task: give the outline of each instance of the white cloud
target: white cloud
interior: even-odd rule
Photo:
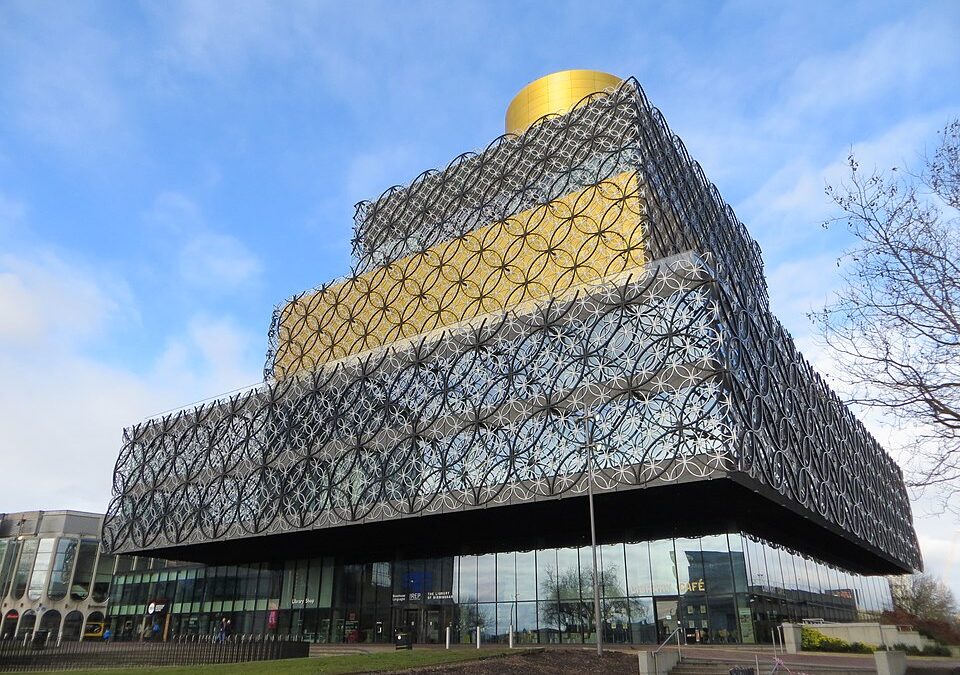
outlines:
[[[175,191],[164,191],[157,196],[151,209],[145,216],[145,222],[157,231],[158,239],[165,244],[172,242],[176,249],[176,259],[180,277],[193,287],[216,293],[227,293],[247,288],[259,281],[262,270],[262,262],[244,243],[234,236],[218,231],[208,223],[199,206],[189,197]]]
[[[176,191],[162,191],[155,197],[153,206],[145,216],[145,220],[150,226],[159,230],[165,234],[171,234],[179,236],[185,236],[193,231],[207,229],[206,221],[197,204],[186,196]]]
[[[815,110],[821,113],[875,99],[894,90],[902,91],[938,70],[945,69],[948,77],[960,50],[960,35],[955,22],[947,21],[936,10],[914,14],[909,20],[886,25],[872,32],[861,42],[838,52],[810,57],[799,63],[792,75],[783,85],[786,96],[785,107],[793,112]]]
[[[42,253],[31,259],[23,259],[9,254],[0,256],[0,349],[19,350],[41,345],[46,349],[70,347],[77,343],[95,336],[103,330],[106,322],[120,314],[133,312],[126,284],[114,280],[108,292],[105,281],[98,280],[91,271],[69,264],[52,253]]]
[[[262,0],[244,0],[227,4],[206,2],[202,0],[176,0],[148,7],[158,26],[158,64],[171,69],[224,81],[262,63],[282,63],[288,70],[297,69],[327,86],[330,94],[347,101],[359,91],[368,91],[376,80],[373,72],[365,66],[357,45],[371,34],[385,30],[384,8],[370,9],[353,6],[349,12],[339,12],[337,7],[307,2],[290,2],[280,5]],[[349,32],[354,38],[349,44],[355,49],[345,49],[340,36]]]
[[[260,56],[282,56],[291,49],[289,32],[296,25],[289,13],[283,12],[273,3],[262,0],[247,0],[226,5],[198,0],[176,0],[151,7],[162,28],[165,45],[161,55],[163,59],[176,65],[209,75],[240,68]]]
[[[201,394],[201,398],[220,395],[241,388],[253,386],[260,381],[259,371],[254,371],[253,366],[258,365],[253,357],[257,352],[261,338],[252,335],[242,329],[230,318],[199,315],[190,319],[183,334],[170,339],[153,367],[154,379],[165,382],[167,387],[173,389],[184,389]],[[194,394],[185,399],[172,402],[169,407],[182,407],[198,399]]]
[[[758,190],[737,205],[736,209],[762,247],[765,259],[776,264],[782,261],[793,261],[798,251],[807,250],[821,251],[828,246],[839,256],[842,246],[818,226],[836,214],[836,208],[825,192],[826,185],[840,185],[848,176],[847,157],[852,149],[864,171],[885,171],[895,166],[917,166],[919,156],[926,145],[935,138],[935,133],[958,111],[954,110],[939,110],[903,120],[872,138],[859,140],[837,154],[826,164],[816,164],[808,157],[801,156],[786,163],[773,173]]]
[[[960,594],[960,534],[960,530],[954,518],[944,515],[934,516],[924,514],[922,505],[914,505],[915,524],[924,560],[925,570],[940,578],[952,588],[955,594]]]
[[[250,284],[258,278],[262,268],[260,260],[237,239],[228,235],[209,233],[203,233],[189,239],[180,250],[179,257],[180,273],[184,280],[196,286],[212,290],[231,291]]]
[[[113,467],[120,447],[122,428],[156,413],[259,381],[261,338],[246,333],[227,318],[197,316],[169,340],[167,350],[142,371],[115,365],[93,353],[108,344],[112,330],[123,330],[137,315],[136,308],[124,286],[54,256],[19,257],[9,254],[0,259],[0,372],[6,385],[0,389],[0,462],[15,479],[6,481],[0,495],[0,512],[40,508],[74,508],[103,511],[109,500]]]

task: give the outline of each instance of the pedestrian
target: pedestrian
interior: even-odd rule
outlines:
[[[110,628],[108,626],[104,632],[102,637],[103,641],[108,642],[109,642],[112,636],[112,632]]]

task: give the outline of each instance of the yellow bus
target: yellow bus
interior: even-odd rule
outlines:
[[[102,639],[106,624],[102,621],[88,621],[85,625],[83,636],[84,640],[91,639]]]

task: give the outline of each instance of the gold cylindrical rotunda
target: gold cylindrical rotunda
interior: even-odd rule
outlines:
[[[544,76],[526,85],[512,100],[506,112],[505,127],[508,133],[520,134],[526,130],[537,120],[547,114],[563,114],[570,110],[587,95],[617,86],[623,79],[604,72],[589,70],[566,70]]]

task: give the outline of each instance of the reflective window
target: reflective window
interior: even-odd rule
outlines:
[[[114,570],[116,559],[114,556],[102,553],[98,557],[91,598],[94,602],[99,603],[106,602],[109,593],[109,589]]]
[[[557,569],[556,580],[560,602],[569,601],[580,602],[580,582],[578,556],[578,550],[570,548],[557,549]]]
[[[556,644],[560,642],[559,611],[557,604],[555,600],[542,600],[537,603],[539,644]]]
[[[6,562],[9,547],[8,545],[13,543],[14,539],[0,539],[0,590],[4,587],[6,582],[6,578],[8,574],[8,566]],[[2,599],[5,594],[0,594],[0,599]]]
[[[38,544],[38,539],[27,539],[22,542],[22,550],[20,558],[16,568],[12,588],[11,595],[14,599],[18,599],[22,598],[26,591],[28,580],[36,557]]]
[[[48,597],[53,600],[58,600],[65,597],[70,583],[77,552],[78,540],[64,537],[60,539],[57,545],[52,568],[48,590]]]
[[[116,570],[117,574],[119,574],[131,571],[133,566],[134,558],[130,556],[118,556],[117,559]]]
[[[496,554],[496,580],[497,592],[496,599],[501,602],[506,601],[512,602],[517,599],[515,554],[513,552]]]
[[[171,598],[171,631],[208,635],[223,614],[230,614],[237,631],[267,632],[281,635],[302,632],[315,641],[389,642],[394,627],[405,626],[421,641],[443,643],[443,627],[451,624],[454,641],[472,644],[479,625],[484,642],[506,642],[511,622],[519,643],[590,643],[595,637],[591,548],[585,547],[389,562],[346,563],[331,557],[239,566],[172,568],[117,574],[111,597],[116,632],[142,621],[144,604],[155,598]],[[770,642],[776,626],[788,619],[857,620],[857,601],[865,618],[889,605],[889,590],[882,579],[852,575],[736,534],[602,546],[597,549],[601,583],[601,627],[607,643],[655,643],[680,627],[689,643]],[[52,566],[47,577],[50,593],[61,587],[73,566],[72,598],[84,597],[96,578],[108,585],[111,558],[104,556],[104,569],[96,570],[96,541],[76,541],[74,561],[66,538],[51,551]],[[0,548],[0,563],[11,567],[10,579],[21,566],[7,546]],[[42,567],[34,552],[28,551],[29,571]],[[290,598],[288,607],[281,607],[281,596]]]
[[[603,624],[603,638],[606,643],[620,644],[630,642],[630,632],[629,603],[627,598],[606,598],[601,601],[601,616]]]
[[[27,595],[29,599],[35,601],[41,598],[47,585],[51,562],[51,555],[54,548],[55,538],[42,538],[39,542]]]
[[[712,594],[719,595],[732,594],[734,590],[734,568],[732,562],[734,557],[742,566],[742,554],[732,556],[728,549],[725,535],[703,537],[700,542],[702,549],[703,578],[706,592]]]
[[[481,629],[482,642],[490,642],[496,640],[496,603],[479,603],[477,606],[477,624]]]
[[[317,600],[317,604],[321,607],[331,607],[333,604],[333,558],[329,557],[323,558],[323,570],[320,576],[320,596]],[[268,569],[263,572],[261,578],[261,589],[266,581],[270,586],[270,590],[259,597],[271,599],[280,597],[280,576],[278,571],[273,569]]]
[[[651,572],[653,587],[653,594],[658,595],[677,595],[677,562],[675,558],[673,540],[658,540],[649,543]]]
[[[516,604],[515,616],[516,620],[515,625],[516,639],[521,644],[538,643],[537,609],[537,603],[533,602],[520,602]]]
[[[459,594],[458,601],[462,603],[471,602],[476,602],[477,596],[477,568],[478,558],[475,556],[461,556],[460,561],[459,588]]]
[[[740,534],[729,534],[728,539],[730,555],[735,591],[739,593],[745,593],[747,590],[747,561],[743,547],[744,543],[743,538]]]
[[[635,597],[629,600],[631,638],[633,642],[638,643],[652,644],[657,642],[657,630],[654,613],[654,603],[652,598],[646,597],[641,598]]]
[[[711,595],[708,597],[709,613],[709,620],[705,627],[702,622],[700,626],[700,642],[719,643],[728,643],[739,642],[737,609],[732,595],[715,596]]]
[[[322,561],[319,557],[309,560],[308,571],[308,579],[304,601],[304,607],[307,608],[317,607],[319,599],[320,585],[322,573]],[[247,597],[251,597],[249,593]]]
[[[516,554],[516,570],[517,598],[520,600],[537,600],[536,557],[533,551],[526,552],[520,552]],[[535,620],[536,612],[535,607],[528,608]]]
[[[3,547],[3,554],[0,558],[0,600],[6,597],[10,590],[13,581],[14,573],[14,569],[21,546],[20,541],[13,539],[7,539],[0,542]]]
[[[599,551],[601,572],[600,576],[601,586],[601,596],[609,598],[619,598],[627,596],[627,587],[625,570],[624,549],[622,544],[601,546]]]
[[[545,549],[536,551],[537,579],[539,594],[539,599],[552,599],[557,597],[557,582],[556,549]]]
[[[496,562],[497,556],[494,554],[488,554],[479,556],[477,566],[478,587],[477,594],[478,601],[483,602],[492,601],[496,600]]]
[[[639,543],[629,543],[625,545],[626,572],[628,591],[630,596],[644,596],[652,594],[651,574],[648,543],[644,542]]]
[[[681,593],[703,593],[706,589],[706,584],[703,561],[699,539],[676,539],[675,544],[676,548],[677,576]]]
[[[761,553],[764,560],[770,586],[779,590],[781,596],[785,585],[778,550],[763,543]]]

